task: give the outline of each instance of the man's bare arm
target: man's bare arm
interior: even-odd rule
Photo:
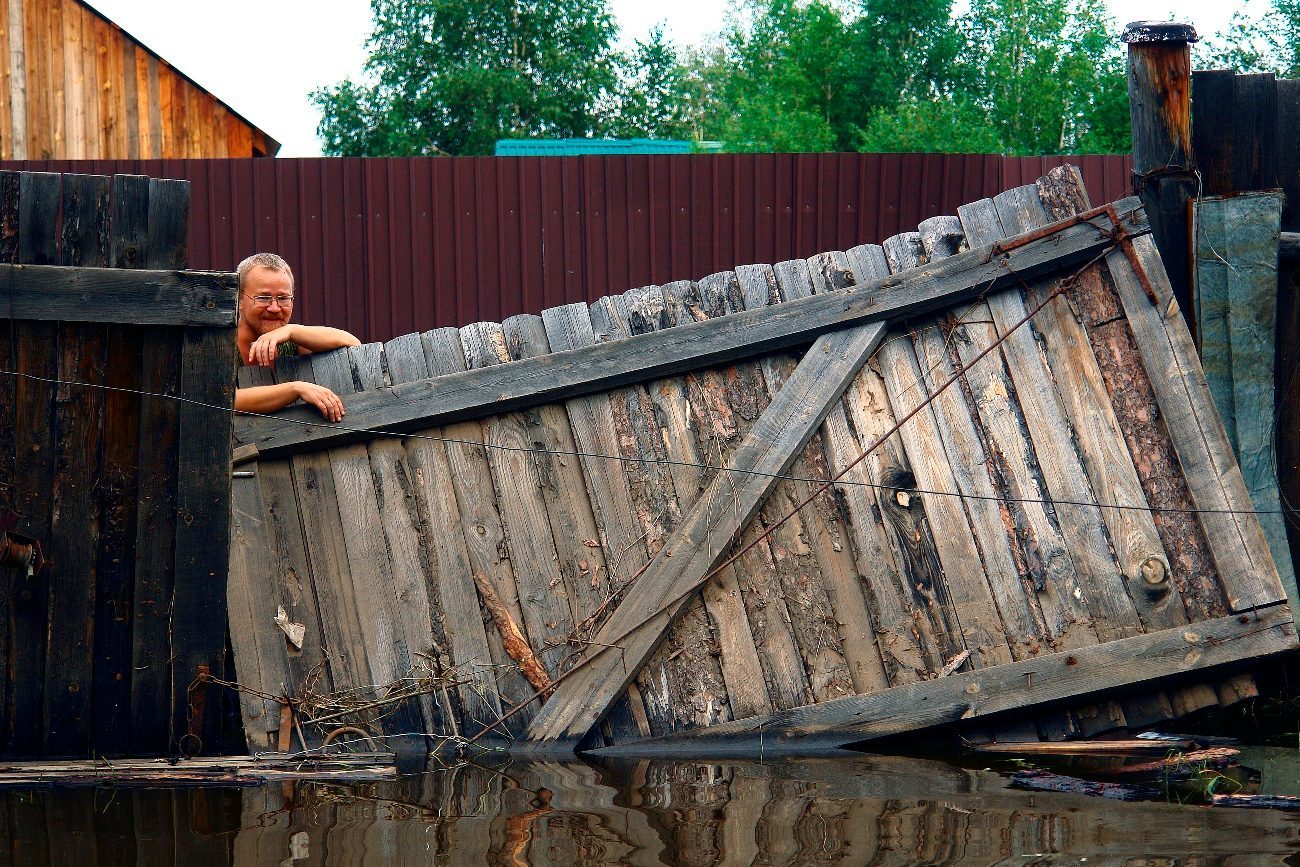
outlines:
[[[292,381],[279,384],[236,389],[234,408],[240,411],[262,413],[271,413],[290,405],[300,399],[316,407],[324,418],[332,422],[340,421],[345,413],[341,399],[329,389],[306,381]]]
[[[308,326],[293,324],[287,324],[259,336],[252,344],[247,362],[251,364],[266,366],[274,363],[279,351],[278,347],[289,340],[310,353],[327,351],[340,348],[360,345],[359,339],[345,330],[324,326]]]

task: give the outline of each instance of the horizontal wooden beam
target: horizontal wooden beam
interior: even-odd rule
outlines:
[[[1134,236],[1150,231],[1138,199],[1130,198],[1114,204],[1113,211],[1099,210],[1029,234],[972,250],[844,292],[828,293],[577,349],[346,396],[346,428],[323,424],[316,410],[298,404],[272,416],[239,418],[236,425],[236,443],[254,445],[263,459],[371,438],[366,430],[409,431],[548,403],[811,343],[818,335],[852,326],[922,314],[995,289],[1062,270],[1094,256],[1111,244],[1117,227]]]
[[[226,272],[172,271],[0,264],[0,319],[151,325],[234,327],[237,304],[236,274]]]
[[[811,749],[825,749],[944,724],[1071,699],[1298,649],[1290,607],[1279,604],[1250,613],[1230,616],[988,668],[895,687],[870,694],[852,696],[754,718],[593,750],[595,754],[627,756],[683,756],[706,754],[712,757],[789,754]]]
[[[1289,260],[1293,260],[1300,259],[1300,232],[1279,232],[1278,255],[1280,259]]]

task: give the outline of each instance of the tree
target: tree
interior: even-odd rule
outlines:
[[[692,101],[687,79],[690,72],[680,59],[678,49],[664,33],[662,25],[656,25],[644,40],[637,40],[629,54],[620,58],[618,66],[619,79],[611,117],[607,120],[605,132],[617,137],[641,137],[671,139],[696,138],[697,127],[692,121]]]
[[[615,86],[612,43],[617,30],[604,0],[370,0],[375,24],[368,41],[369,54],[364,77],[314,91],[310,98],[324,113],[318,132],[330,155],[490,154],[499,138],[530,136],[569,137],[590,135],[602,125],[598,107]]]

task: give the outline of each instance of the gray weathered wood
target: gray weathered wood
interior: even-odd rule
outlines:
[[[720,560],[738,531],[745,526],[775,482],[769,475],[749,474],[740,481],[718,476],[599,634],[596,641],[619,644],[622,650],[605,652],[560,686],[529,729],[529,740],[579,740],[600,717],[654,647],[688,595]],[[781,473],[812,434],[862,362],[878,344],[885,327],[872,325],[830,336],[818,342],[736,452],[733,465],[769,473]],[[734,485],[735,496],[721,496]]]
[[[1280,500],[1274,450],[1274,365],[1278,291],[1276,243],[1283,203],[1281,191],[1240,193],[1226,198],[1201,199],[1193,205],[1193,265],[1202,361],[1209,387],[1217,405],[1253,503],[1262,513],[1259,518],[1283,584],[1292,598],[1296,598],[1296,580]]]
[[[12,319],[150,325],[211,326],[234,326],[237,301],[234,275],[223,272],[126,270],[109,268],[0,264],[0,293],[5,299],[6,316],[12,309]]]
[[[427,380],[368,393],[346,400],[350,428],[410,429],[531,406],[626,385],[811,342],[818,334],[873,320],[922,314],[1000,286],[1019,285],[1015,273],[1022,279],[1059,271],[1105,247],[1112,223],[1104,212],[1022,244],[1008,244],[1005,254],[984,246],[907,273],[894,275],[854,292],[831,293],[670,329],[662,334],[643,335],[502,366],[494,365],[435,381]],[[312,408],[290,407],[275,416],[245,419],[238,436],[239,442],[256,444],[265,457],[302,448],[320,448],[364,438],[366,434],[322,424],[299,424],[320,421]],[[1123,223],[1132,234],[1144,231],[1145,216],[1127,199],[1115,204]]]
[[[597,755],[654,756],[783,754],[796,750],[836,747],[922,728],[1024,708],[1123,687],[1136,682],[1178,676],[1234,662],[1294,651],[1298,645],[1289,607],[1274,604],[1244,617],[1231,616],[1184,627],[1144,634],[1112,642],[894,688],[864,696],[857,696],[677,735],[592,751]]]
[[[1132,243],[1133,263],[1121,252],[1108,253],[1106,260],[1147,369],[1159,372],[1150,379],[1197,509],[1207,510],[1200,517],[1233,611],[1247,610],[1286,598],[1284,591],[1222,424],[1217,415],[1193,343],[1163,271],[1154,243],[1139,237]],[[1154,299],[1147,297],[1146,286],[1154,293]]]

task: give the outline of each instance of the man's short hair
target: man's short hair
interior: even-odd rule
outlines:
[[[241,291],[245,283],[247,274],[255,267],[261,267],[286,274],[293,285],[294,281],[293,273],[289,265],[283,258],[276,254],[263,252],[254,254],[241,261],[237,268],[238,286]]]

